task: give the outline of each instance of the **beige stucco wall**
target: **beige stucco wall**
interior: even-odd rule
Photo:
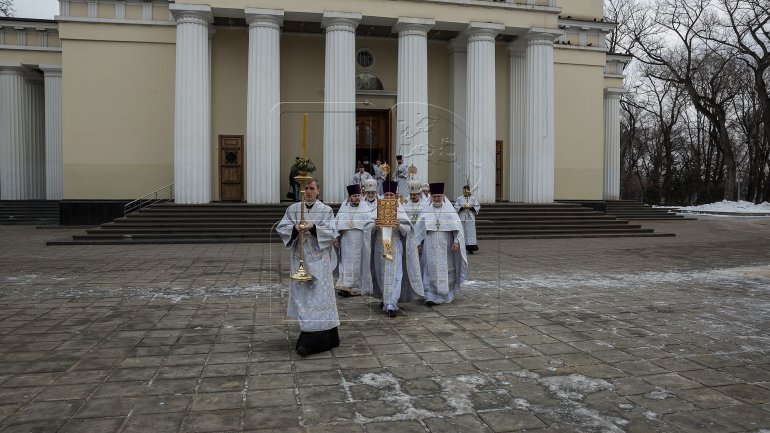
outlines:
[[[561,15],[564,18],[571,16],[575,19],[593,20],[593,18],[600,20],[603,16],[603,0],[558,0],[558,4],[562,9]]]
[[[0,49],[0,63],[19,63],[29,65],[39,65],[43,64],[54,65],[60,65],[62,56],[61,52],[53,51],[36,51],[9,49]]]
[[[555,195],[556,199],[602,199],[603,165],[603,125],[604,53],[563,49],[554,49],[555,67],[554,71],[555,87]]]
[[[119,32],[112,31],[111,26],[63,23],[60,28],[63,39],[63,78],[62,95],[64,108],[62,121],[64,193],[65,199],[106,199],[135,198],[173,182],[174,67],[176,47],[168,42],[167,29],[142,27],[130,29],[124,26],[119,30],[136,34],[143,34],[141,38],[152,42],[122,42],[114,40]],[[86,38],[88,40],[68,39],[68,35]]]

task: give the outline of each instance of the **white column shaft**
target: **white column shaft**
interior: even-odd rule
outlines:
[[[485,30],[470,30],[468,36],[467,73],[467,96],[466,107],[468,143],[466,149],[465,174],[470,177],[471,186],[476,196],[481,203],[495,203],[496,149],[495,64],[495,33]]]
[[[535,37],[528,40],[526,55],[527,74],[525,117],[523,201],[527,203],[552,203],[554,199],[554,93],[553,70],[553,42],[549,36],[544,38]]]
[[[267,204],[280,202],[280,112],[280,17],[276,15],[251,15],[246,12],[250,27],[249,32],[248,80],[247,101],[246,176],[246,202]]]
[[[455,39],[450,42],[450,100],[452,101],[453,121],[452,141],[454,149],[442,149],[442,151],[454,153],[453,163],[450,168],[451,184],[450,197],[457,197],[462,192],[462,188],[465,182],[465,152],[467,139],[466,132],[467,67],[467,52],[464,39]]]
[[[62,130],[61,69],[44,69],[45,105],[45,166],[46,192],[45,196],[47,200],[63,200],[62,146]]]
[[[428,155],[429,121],[427,75],[428,68],[427,61],[427,32],[434,22],[426,20],[400,19],[393,29],[399,33],[398,46],[397,113],[397,153],[403,155],[407,165],[413,165],[417,170],[416,179],[428,182]]]
[[[355,80],[355,29],[361,17],[349,18],[329,17],[325,16],[323,22],[326,34],[325,57],[324,120],[323,162],[324,180],[322,187],[323,199],[331,203],[340,203],[347,195],[345,187],[349,184],[350,178],[355,169]]]
[[[619,117],[620,103],[620,95],[616,93],[605,93],[604,102],[604,185],[603,196],[604,200],[620,200],[620,121]]]
[[[16,200],[27,199],[28,183],[24,168],[27,163],[27,154],[25,150],[26,133],[25,112],[25,81],[23,73],[20,68],[0,68],[0,200]]]
[[[178,204],[195,204],[211,202],[211,156],[210,141],[211,129],[209,47],[208,20],[195,14],[182,14],[177,18],[176,53],[175,130],[174,135],[174,169],[175,199]]]
[[[510,54],[510,71],[509,102],[510,106],[509,133],[509,202],[523,202],[524,168],[524,141],[526,90],[526,62],[524,48],[515,43],[509,46]]]

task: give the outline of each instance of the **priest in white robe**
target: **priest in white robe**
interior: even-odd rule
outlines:
[[[304,268],[312,277],[312,281],[300,281],[290,280],[288,307],[288,315],[298,320],[301,332],[296,345],[297,353],[302,356],[329,350],[339,345],[339,338],[337,328],[340,324],[333,285],[333,270],[336,266],[336,257],[332,245],[337,236],[333,210],[316,198],[319,193],[318,182],[314,179],[305,188],[305,203],[295,203],[288,207],[283,218],[276,227],[285,246],[291,250],[291,263],[290,270],[292,274],[298,269],[300,261],[299,238],[300,231],[304,236]],[[301,223],[301,206],[305,206],[305,221]]]
[[[369,173],[365,171],[365,167],[362,165],[358,165],[357,170],[353,175],[352,182],[354,184],[363,185],[364,181],[368,180],[373,178]]]
[[[431,306],[438,304],[451,303],[468,275],[468,263],[465,249],[460,246],[464,244],[462,224],[451,203],[444,196],[444,183],[431,183],[432,203],[421,214],[415,226],[415,241],[420,244],[422,276],[426,305]]]
[[[381,160],[377,159],[373,167],[374,171],[374,178],[377,183],[377,188],[376,190],[378,195],[382,195],[382,185],[385,180],[385,176],[382,172],[382,167]]]
[[[474,195],[472,195],[470,186],[466,184],[463,188],[463,195],[457,198],[454,204],[454,207],[458,214],[464,228],[465,248],[468,254],[474,254],[475,251],[478,251],[476,231],[476,217],[480,209],[480,204]]]
[[[377,189],[377,182],[373,179],[368,179],[363,182],[362,192],[363,190],[363,202],[371,207],[375,207],[378,196]]]
[[[339,277],[336,284],[337,294],[343,297],[360,296],[364,280],[371,280],[371,267],[372,231],[375,217],[372,206],[362,201],[360,185],[355,184],[347,186],[348,198],[340,207],[335,220],[335,228],[340,235],[334,244],[339,250],[339,258],[338,265]]]
[[[431,203],[431,199],[430,188],[428,183],[423,183],[421,188],[422,194],[420,198],[421,202],[426,205]]]
[[[404,161],[402,155],[396,155],[397,163],[394,181],[398,182],[398,191],[396,194],[398,198],[402,198],[407,196],[408,192],[408,179],[409,175],[408,171],[409,169],[407,165]]]
[[[423,209],[426,205],[426,202],[422,198],[421,188],[422,184],[417,181],[409,181],[408,183],[409,201],[403,205],[409,219],[412,225],[416,224],[418,218]]]
[[[399,302],[403,303],[422,297],[424,293],[421,280],[419,257],[416,253],[417,247],[413,234],[413,228],[402,205],[399,204],[397,213],[398,225],[391,228],[391,235],[392,259],[386,258],[383,242],[383,227],[375,225],[374,236],[374,248],[372,254],[372,266],[373,272],[371,284],[364,292],[382,300],[381,305],[382,311],[386,313],[392,318],[397,316],[399,309]],[[383,183],[384,198],[395,198],[398,190],[398,183],[391,181],[387,181]]]

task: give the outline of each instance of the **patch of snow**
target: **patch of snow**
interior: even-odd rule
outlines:
[[[634,405],[630,404],[626,404],[622,403],[620,405],[619,403],[619,408],[626,410],[630,410],[634,408]]]
[[[754,204],[753,202],[741,201],[725,201],[701,205],[678,207],[679,211],[690,212],[712,212],[735,213],[765,213],[770,215],[770,203],[766,202],[759,204]]]
[[[663,400],[667,399],[671,397],[671,394],[666,390],[662,389],[660,390],[656,390],[644,395],[645,398],[652,400]]]
[[[614,389],[613,385],[605,380],[589,378],[581,374],[574,374],[567,376],[556,376],[543,378],[539,380],[543,385],[558,397],[564,400],[582,400],[586,394],[591,394],[600,391]]]
[[[643,416],[649,420],[656,420],[658,416],[658,414],[654,412],[650,411],[645,411],[644,413],[643,411]]]

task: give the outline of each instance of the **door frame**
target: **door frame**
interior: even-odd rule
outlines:
[[[358,116],[370,114],[385,118],[385,125],[384,138],[385,144],[381,158],[383,162],[387,162],[392,168],[393,164],[390,160],[394,159],[392,137],[392,109],[366,109],[356,109],[356,121],[358,120]],[[375,160],[370,160],[370,164],[374,164]]]
[[[224,201],[236,203],[245,201],[246,192],[245,171],[245,160],[246,162],[245,153],[245,135],[221,134],[218,137],[217,155],[218,167],[219,201]],[[222,168],[223,165],[222,154],[223,143],[225,139],[240,139],[241,143],[241,150],[240,148],[241,156],[240,172],[241,186],[241,200],[223,200],[223,193]]]

